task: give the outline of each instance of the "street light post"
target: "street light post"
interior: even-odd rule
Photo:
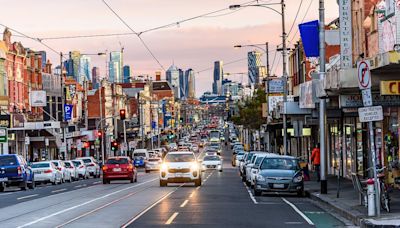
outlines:
[[[288,78],[287,71],[287,62],[286,58],[287,54],[286,41],[286,37],[287,35],[285,29],[285,1],[281,0],[280,3],[255,4],[251,5],[231,5],[230,4],[229,9],[237,9],[243,7],[263,7],[271,10],[277,13],[281,16],[282,20],[282,49],[283,67],[283,74],[282,78],[284,86],[283,103],[287,102],[287,91],[288,93],[287,82]],[[283,122],[284,148],[284,152],[286,155],[289,154],[287,148],[287,118],[286,114],[283,114]],[[271,6],[272,5],[281,5],[281,12],[269,6]]]

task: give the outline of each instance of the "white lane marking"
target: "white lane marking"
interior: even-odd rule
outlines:
[[[32,194],[34,195],[30,195],[22,197],[17,198],[17,200],[20,200],[30,198],[37,196],[39,195],[37,194]]]
[[[137,187],[148,183],[159,179],[160,178],[155,178],[148,181],[131,186],[105,195],[85,202],[65,209],[40,218],[30,222],[17,227],[20,228],[27,227],[42,221],[58,215],[66,212],[80,207],[91,203],[108,197],[112,195],[114,195],[123,191],[129,190],[129,189]]]
[[[122,224],[121,228],[125,228],[127,227],[138,219],[144,214],[148,211],[152,209],[155,206],[161,202],[175,192],[183,185],[180,185],[174,190],[169,193],[161,198],[157,201],[144,210],[133,218],[123,225]]]
[[[190,201],[186,200],[179,206],[182,208],[186,206],[186,204]]]
[[[78,188],[82,187],[82,185],[78,185],[73,188]]]
[[[293,225],[304,224],[301,222],[285,222],[285,224],[289,225]]]
[[[65,188],[61,189],[60,189],[52,191],[52,193],[62,192],[63,191],[68,190]]]
[[[285,199],[286,198],[281,197],[281,199],[295,210],[309,225],[314,225],[314,223],[302,212],[292,203]]]
[[[7,193],[1,193],[0,196],[8,195],[16,193],[14,192],[9,192]]]
[[[167,220],[165,224],[168,225],[172,223],[175,218],[176,218],[179,213],[177,212],[175,212],[175,213],[171,215],[171,217]]]
[[[96,181],[96,182],[91,183],[93,184],[98,184],[102,182],[100,181]]]
[[[245,186],[248,193],[254,204],[258,204],[258,203],[253,195],[247,185],[243,182],[244,186]]]
[[[197,186],[199,187],[196,187],[196,190],[200,189],[201,186]]]
[[[192,198],[194,196],[195,192],[194,191],[190,194],[189,198]]]

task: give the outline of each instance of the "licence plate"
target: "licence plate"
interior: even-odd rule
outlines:
[[[121,168],[114,168],[113,171],[116,172],[120,172],[121,170]]]
[[[175,177],[183,177],[183,174],[181,173],[177,173],[176,172]]]
[[[43,172],[39,171],[35,171],[34,174],[41,174]]]
[[[0,182],[7,182],[8,181],[8,177],[3,177],[5,178],[0,178]]]
[[[273,188],[277,188],[280,189],[284,188],[284,184],[273,184]]]

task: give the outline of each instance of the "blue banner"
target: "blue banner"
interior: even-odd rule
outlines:
[[[306,57],[319,57],[319,20],[314,20],[316,21],[312,21],[301,24],[299,24],[299,28],[301,39],[303,44],[304,50]]]
[[[72,115],[73,105],[65,104],[64,107],[64,121],[68,121],[72,119]]]

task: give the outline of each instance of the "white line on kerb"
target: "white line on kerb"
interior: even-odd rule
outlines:
[[[52,191],[52,193],[62,192],[63,191],[68,190],[65,188],[61,189],[60,189]]]
[[[258,204],[258,203],[253,195],[248,187],[247,185],[246,187],[246,185],[243,181],[243,183],[246,188],[248,193],[250,197],[254,203],[254,204]]]
[[[168,225],[172,223],[175,218],[176,218],[179,213],[177,212],[175,212],[175,213],[171,215],[171,217],[167,220],[165,224]]]
[[[158,180],[158,178],[155,178],[148,181],[141,183],[122,189],[105,195],[94,199],[90,200],[78,205],[70,207],[60,211],[54,213],[47,216],[45,216],[30,222],[17,227],[20,228],[27,227],[42,221],[58,215],[66,212],[80,207],[91,203],[108,197],[129,189],[140,186],[153,181]]]
[[[179,206],[182,208],[186,206],[186,204],[190,201],[186,200]]]
[[[17,198],[17,200],[20,200],[30,198],[37,196],[39,195],[37,194],[32,194],[34,195],[30,195],[22,197]]]
[[[292,203],[285,199],[286,198],[281,197],[281,199],[295,210],[309,225],[314,225],[314,223],[302,212]]]

